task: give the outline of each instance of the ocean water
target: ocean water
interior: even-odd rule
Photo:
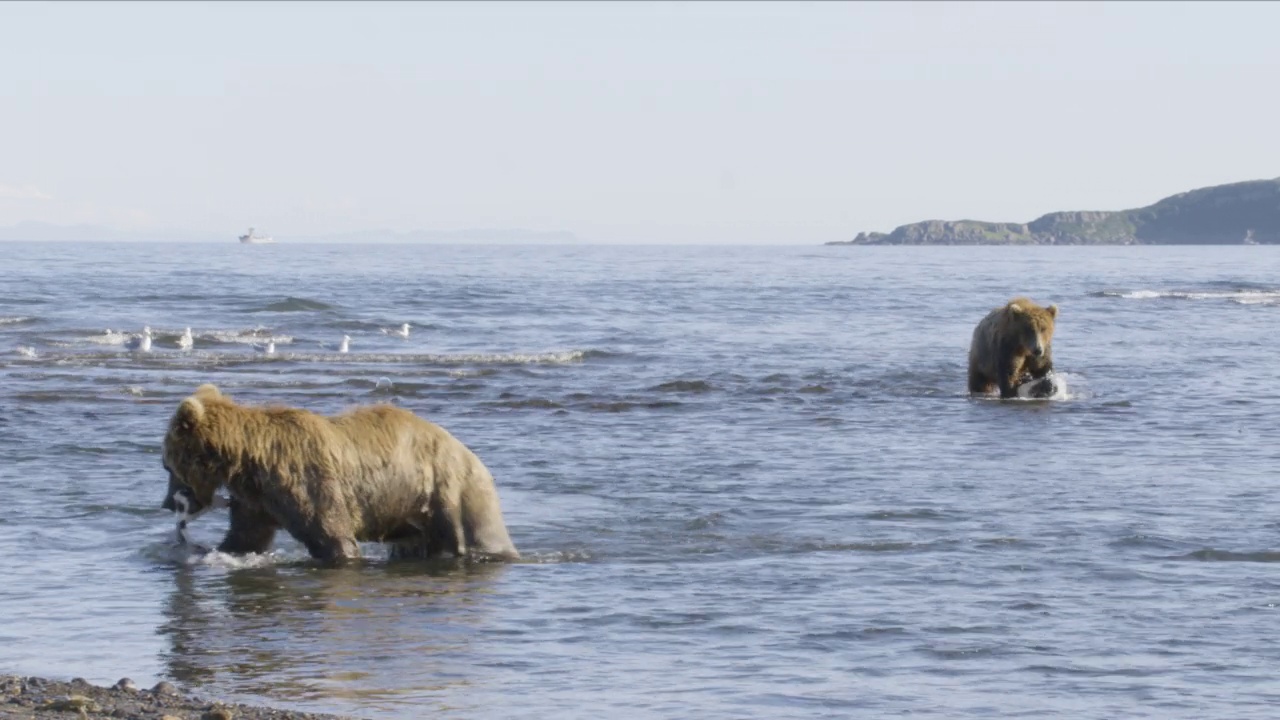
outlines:
[[[766,718],[864,717],[1269,718],[1276,714],[1280,584],[1280,359],[1280,247],[997,248],[244,246],[0,244],[0,671],[99,681],[167,679],[202,695],[363,717]],[[514,564],[391,563],[376,545],[353,567],[318,567],[284,534],[269,556],[193,558],[175,546],[158,450],[175,404],[204,381],[246,403],[286,403],[328,413],[366,402],[396,402],[446,427],[476,451],[496,477],[510,533],[526,559]],[[965,396],[965,361],[971,329],[986,312],[1018,293],[1061,306],[1054,355],[1069,392],[1061,400],[1004,402]],[[192,523],[195,539],[214,544],[227,523],[223,510]],[[145,325],[154,331],[150,354],[125,345]],[[196,340],[191,351],[175,346],[188,325]],[[381,332],[410,322],[408,339]]]

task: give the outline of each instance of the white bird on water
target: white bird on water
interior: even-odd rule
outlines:
[[[184,333],[176,342],[177,346],[182,349],[191,349],[193,346],[193,337],[191,328],[187,327]]]
[[[410,330],[410,323],[403,323],[400,329],[397,330],[393,329],[381,329],[384,334],[392,335],[403,338],[408,338]]]
[[[150,352],[152,344],[152,336],[149,326],[144,326],[143,332],[141,336],[131,339],[127,345],[128,349],[135,350],[142,352]]]
[[[338,350],[339,353],[348,353],[349,349],[350,338],[349,335],[344,335]]]

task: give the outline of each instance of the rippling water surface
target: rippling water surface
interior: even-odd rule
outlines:
[[[367,717],[1038,717],[1275,717],[1280,557],[1277,420],[1280,405],[1280,249],[1271,247],[1009,248],[735,248],[215,246],[0,244],[0,670],[99,681],[169,679],[202,694]],[[332,413],[361,402],[394,402],[445,426],[477,452],[495,474],[511,534],[526,560],[505,566],[387,562],[376,545],[357,567],[319,568],[285,535],[269,557],[190,559],[170,547],[174,520],[162,510],[161,433],[176,403],[205,381],[246,403],[280,402]],[[974,323],[1016,293],[1061,305],[1054,355],[1070,391],[1065,400],[1004,402],[965,397],[965,354]],[[208,514],[192,527],[197,540],[217,542],[226,512]],[[126,348],[145,325],[156,335],[150,354]],[[189,325],[196,340],[190,351],[175,343]],[[381,332],[410,322],[408,339]]]

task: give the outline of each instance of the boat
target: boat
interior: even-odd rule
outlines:
[[[266,244],[275,242],[273,238],[269,235],[257,235],[254,228],[251,226],[246,234],[239,236],[239,242],[243,244]]]

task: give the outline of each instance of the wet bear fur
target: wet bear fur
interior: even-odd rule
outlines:
[[[478,457],[447,431],[400,408],[384,405],[362,407],[334,416],[323,416],[301,409],[239,405],[212,385],[203,385],[178,405],[163,441],[163,458],[170,480],[163,507],[177,511],[173,494],[187,488],[197,505],[191,513],[213,504],[216,491],[225,486],[230,494],[230,528],[217,550],[228,553],[267,552],[278,529],[283,529],[304,545],[314,559],[331,560],[360,557],[358,541],[392,543],[393,557],[429,557],[448,554],[460,557],[515,559],[519,557],[505,526],[493,478]]]
[[[979,322],[973,333],[969,355],[968,389],[972,393],[989,393],[993,387],[997,387],[1002,398],[1018,397],[1018,386],[1027,380],[1044,378],[1052,369],[1052,341],[1058,310],[1056,303],[1043,308],[1025,297],[1019,297],[992,311]],[[1042,384],[1053,388],[1051,382]]]

